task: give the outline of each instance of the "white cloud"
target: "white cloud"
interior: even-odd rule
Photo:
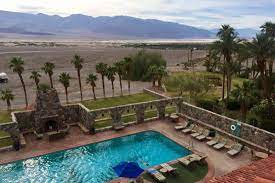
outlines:
[[[23,0],[3,0],[0,7],[1,10],[35,13],[57,14],[63,16],[80,13],[92,16],[108,16],[123,15],[134,16],[142,18],[154,18],[169,21],[174,21],[185,24],[207,28],[218,27],[220,24],[229,23],[233,26],[242,27],[257,27],[268,20],[274,20],[275,16],[275,12],[271,11],[275,6],[275,0]],[[248,6],[253,6],[256,11],[249,10]]]

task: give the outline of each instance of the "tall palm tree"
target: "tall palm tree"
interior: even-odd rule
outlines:
[[[81,98],[81,102],[83,99],[82,89],[81,78],[81,74],[80,72],[83,67],[83,65],[82,65],[84,61],[84,60],[81,56],[76,54],[75,56],[74,54],[73,60],[71,62],[74,66],[77,71],[79,85]]]
[[[104,99],[106,97],[105,90],[105,84],[104,79],[106,75],[107,69],[107,64],[103,63],[98,63],[96,66],[96,72],[100,74],[101,75],[103,90]]]
[[[114,67],[108,67],[107,70],[107,74],[106,72],[108,80],[112,81],[111,82],[112,88],[112,96],[114,96],[114,84],[116,72],[116,68]]]
[[[24,70],[24,60],[20,57],[13,57],[10,62],[9,66],[12,71],[18,74],[20,80],[23,88],[25,99],[25,104],[27,108],[28,105],[28,100],[27,95],[26,88],[22,74]]]
[[[236,85],[234,90],[232,91],[232,95],[238,100],[241,106],[240,109],[240,111],[242,115],[242,119],[245,121],[246,121],[246,117],[249,105],[251,101],[254,97],[252,92],[254,89],[254,83],[250,81],[244,81],[242,86],[238,85]]]
[[[216,41],[213,46],[217,51],[223,55],[224,59],[224,63],[223,86],[223,94],[222,98],[224,99],[224,94],[225,76],[227,79],[227,84],[226,82],[227,90],[227,102],[228,102],[231,89],[232,72],[231,69],[232,64],[233,60],[232,57],[234,53],[238,50],[240,41],[236,32],[230,25],[222,25],[222,26],[219,31],[218,30],[217,36],[221,40]]]
[[[89,74],[86,80],[86,83],[91,85],[92,89],[93,95],[94,100],[96,100],[95,90],[96,84],[96,80],[98,79],[96,75],[97,74],[90,73],[92,74]]]
[[[161,87],[162,87],[162,81],[164,77],[168,75],[166,68],[163,66],[159,66],[157,70],[157,76],[158,86]]]
[[[50,85],[52,89],[53,87],[53,78],[52,80],[53,71],[55,68],[55,64],[50,62],[46,62],[42,68],[42,69],[45,73],[46,74],[48,75],[50,80]]]
[[[2,90],[1,93],[1,100],[6,101],[7,105],[7,110],[10,111],[11,109],[11,101],[14,100],[14,95],[10,89],[4,89],[6,90]]]
[[[153,65],[149,67],[149,71],[151,76],[152,82],[152,86],[155,87],[156,86],[156,82],[158,79],[158,66],[154,65]]]
[[[69,73],[64,72],[60,74],[59,77],[59,82],[64,86],[66,98],[66,103],[69,103],[68,96],[68,88],[70,85],[70,81],[71,77],[70,77]]]
[[[39,84],[41,76],[41,74],[37,71],[32,71],[31,74],[30,79],[34,80],[37,90],[39,88]]]
[[[256,60],[257,66],[260,72],[260,77],[263,89],[263,95],[268,101],[270,111],[269,113],[271,118],[272,112],[272,101],[271,94],[269,90],[269,80],[268,76],[269,76],[267,67],[267,63],[269,59],[273,57],[274,53],[274,48],[275,46],[274,39],[270,38],[267,34],[263,33],[256,35],[252,42],[248,42],[247,44],[251,57]]]
[[[114,65],[116,69],[116,71],[119,77],[119,81],[120,85],[121,97],[123,95],[122,84],[122,78],[124,71],[124,66],[125,68],[123,60],[121,61],[119,61],[114,64]]]
[[[127,78],[128,86],[128,91],[130,95],[131,82],[130,84],[131,70],[132,72],[131,66],[133,61],[131,57],[125,57],[124,60],[125,76]]]

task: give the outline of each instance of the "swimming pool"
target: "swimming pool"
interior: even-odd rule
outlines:
[[[113,139],[71,149],[57,152],[25,160],[3,165],[0,165],[0,182],[10,183],[14,183],[18,182],[23,183],[36,182],[57,182],[90,183],[102,183],[117,178],[112,168],[112,167],[123,161],[134,161],[139,163],[142,168],[146,169],[146,168],[179,158],[190,154],[191,152],[158,132],[148,131],[131,135]]]

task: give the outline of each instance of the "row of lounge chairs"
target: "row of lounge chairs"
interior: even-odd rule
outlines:
[[[207,158],[208,157],[204,155],[192,154],[187,156],[186,156],[182,158],[178,159],[179,162],[185,166],[189,166],[191,163],[196,162],[200,162]]]
[[[164,175],[154,168],[150,168],[147,171],[149,174],[150,175],[157,181],[160,182],[164,182],[166,181],[166,177]],[[175,174],[176,168],[171,167],[169,164],[165,163],[164,163],[160,165],[162,170],[163,169],[166,171],[164,172],[171,173],[173,174],[174,172]]]
[[[224,148],[225,147],[228,149],[227,154],[234,156],[241,152],[243,145],[238,143],[235,143],[226,138],[222,137],[217,134],[216,134],[214,138],[206,142],[207,144],[217,150],[220,150]],[[193,124],[188,124],[187,122],[183,124],[177,124],[175,127],[176,130],[181,130],[182,133],[186,134],[191,133],[191,136],[196,139],[200,141],[202,141],[206,139],[210,139],[208,138],[210,135],[210,130],[201,127],[192,123]]]

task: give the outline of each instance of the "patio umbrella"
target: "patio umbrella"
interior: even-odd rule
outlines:
[[[113,167],[114,170],[119,177],[132,178],[137,178],[144,170],[137,164],[139,163],[133,162],[122,162],[117,165],[118,166]]]

